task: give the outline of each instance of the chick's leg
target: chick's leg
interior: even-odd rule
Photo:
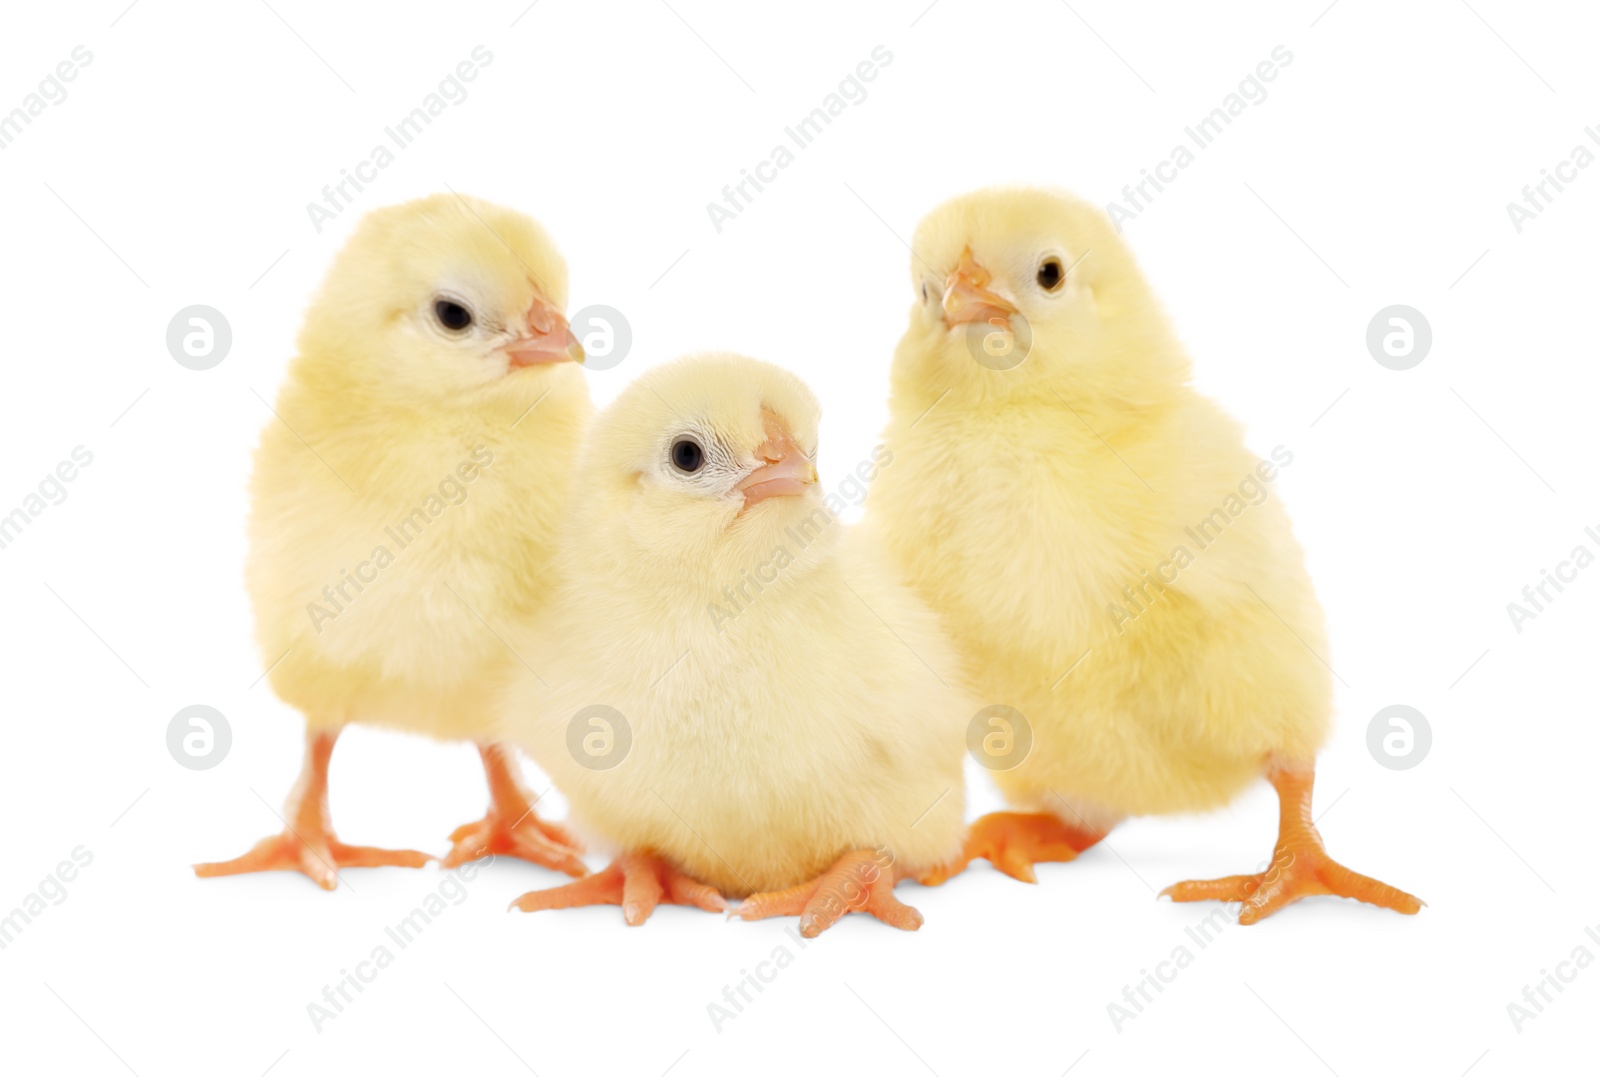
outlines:
[[[605,904],[622,905],[625,921],[631,926],[641,926],[660,903],[694,906],[709,912],[725,912],[728,904],[715,889],[679,871],[650,852],[625,853],[601,872],[562,886],[526,893],[510,905],[525,912]]]
[[[1242,903],[1238,923],[1250,925],[1302,898],[1321,894],[1351,898],[1409,915],[1417,913],[1423,903],[1415,897],[1372,878],[1351,871],[1330,858],[1312,821],[1313,767],[1304,763],[1275,761],[1269,765],[1268,777],[1280,797],[1280,829],[1272,863],[1263,873],[1178,883],[1161,892],[1175,901],[1217,900]]]
[[[333,832],[327,802],[328,767],[337,732],[308,730],[306,754],[301,773],[287,800],[284,832],[262,840],[249,852],[233,860],[193,865],[197,876],[205,878],[277,870],[301,871],[326,891],[336,888],[338,868],[382,866],[422,867],[432,858],[423,852],[348,845],[338,840]]]
[[[848,912],[865,911],[891,926],[904,930],[917,930],[923,923],[923,917],[917,910],[898,901],[892,894],[898,875],[887,852],[859,849],[846,854],[819,878],[785,890],[756,894],[744,899],[733,915],[745,920],[757,920],[775,916],[799,915],[801,936],[813,939]]]
[[[479,745],[490,792],[490,807],[482,820],[459,827],[450,835],[454,847],[441,864],[447,869],[489,854],[507,854],[578,877],[587,876],[588,870],[580,858],[583,848],[581,842],[561,826],[543,821],[535,814],[533,802],[521,784],[516,763],[510,748],[497,744]]]
[[[1067,862],[1102,839],[1110,828],[1096,829],[1080,817],[1079,825],[1071,825],[1052,814],[997,812],[982,817],[971,825],[961,854],[953,861],[924,873],[917,880],[924,885],[938,885],[964,870],[973,859],[987,859],[1001,872],[1027,883],[1038,882],[1032,865],[1042,862]]]

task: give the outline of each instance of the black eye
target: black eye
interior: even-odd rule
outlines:
[[[925,282],[922,284],[921,291],[922,300],[925,304],[928,298],[928,288]]]
[[[1046,260],[1040,267],[1037,273],[1036,279],[1039,286],[1048,292],[1054,292],[1061,286],[1064,276],[1062,266],[1059,260],[1052,258]]]
[[[471,326],[473,322],[472,312],[462,304],[448,299],[436,299],[433,308],[436,319],[443,327],[453,332],[460,332]]]
[[[685,437],[677,440],[672,444],[669,454],[673,466],[679,471],[686,474],[696,473],[703,467],[705,460],[704,450],[695,440]]]

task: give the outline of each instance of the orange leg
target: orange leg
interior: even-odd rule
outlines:
[[[1279,835],[1272,864],[1264,873],[1178,883],[1161,892],[1178,902],[1212,900],[1243,903],[1238,919],[1240,924],[1252,924],[1303,898],[1320,894],[1351,898],[1409,915],[1417,913],[1423,903],[1415,897],[1372,878],[1355,873],[1330,858],[1312,821],[1311,807],[1314,772],[1309,764],[1273,763],[1267,775],[1280,797]]]
[[[1041,862],[1068,862],[1103,838],[1106,832],[1067,824],[1055,815],[1000,812],[987,815],[974,822],[969,829],[963,851],[955,861],[924,873],[917,880],[925,885],[938,885],[964,870],[973,859],[987,859],[1005,874],[1028,883],[1038,882],[1032,865]]]
[[[562,826],[543,821],[535,814],[533,804],[520,782],[516,764],[510,749],[497,744],[479,745],[490,792],[490,806],[484,818],[457,828],[450,836],[454,846],[441,865],[448,869],[489,854],[507,854],[578,877],[588,875],[588,869],[580,858],[582,843]]]
[[[335,889],[338,869],[346,867],[396,866],[421,867],[433,858],[422,852],[347,845],[335,838],[327,805],[328,767],[337,733],[307,730],[307,752],[300,776],[286,803],[285,831],[262,840],[249,852],[231,861],[195,864],[194,872],[204,878],[277,870],[301,871],[326,891]]]
[[[800,916],[800,934],[806,938],[814,938],[848,912],[865,911],[891,926],[904,930],[917,930],[923,923],[923,917],[917,910],[898,901],[893,894],[897,874],[886,852],[860,849],[847,853],[818,879],[781,891],[756,894],[744,899],[733,915],[748,921],[777,916]]]
[[[726,912],[728,904],[715,889],[677,870],[653,854],[643,852],[623,854],[603,871],[555,888],[528,892],[510,905],[525,912],[605,904],[622,905],[625,921],[631,926],[641,926],[660,903],[694,906],[709,912]]]

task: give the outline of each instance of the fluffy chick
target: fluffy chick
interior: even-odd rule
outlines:
[[[815,480],[818,403],[798,377],[773,366],[733,355],[705,355],[651,370],[633,382],[594,423],[579,467],[572,526],[562,542],[555,611],[517,649],[548,656],[538,677],[518,669],[501,707],[508,736],[523,746],[568,796],[574,817],[621,850],[621,858],[602,874],[517,901],[524,911],[601,903],[622,904],[629,924],[641,924],[660,900],[720,909],[723,895],[748,896],[738,916],[800,915],[802,933],[814,936],[846,911],[863,909],[901,929],[920,926],[921,916],[891,895],[896,879],[940,864],[959,851],[962,831],[961,730],[973,711],[968,697],[948,686],[955,660],[933,617],[861,535],[836,523]]]
[[[256,615],[257,637],[275,692],[307,718],[305,768],[287,804],[285,829],[233,862],[196,865],[202,877],[275,869],[300,870],[329,890],[344,866],[421,865],[425,854],[346,846],[335,838],[326,804],[327,766],[338,731],[353,721],[442,738],[478,740],[491,790],[491,807],[484,821],[458,829],[447,866],[487,852],[510,853],[578,875],[586,873],[570,836],[534,817],[511,754],[488,739],[491,685],[498,665],[512,658],[493,627],[533,617],[552,588],[551,550],[570,490],[570,474],[591,408],[579,362],[584,357],[566,322],[567,266],[541,226],[520,213],[476,199],[440,195],[372,212],[337,257],[305,319],[294,358],[255,457],[247,582]]]
[[[1029,882],[1035,860],[1072,858],[1125,816],[1216,809],[1265,772],[1284,804],[1275,866],[1264,873],[1170,888],[1173,899],[1246,901],[1240,922],[1250,923],[1307,894],[1340,894],[1415,913],[1418,900],[1329,860],[1310,819],[1313,760],[1329,729],[1332,698],[1323,617],[1286,514],[1269,481],[1293,455],[1280,447],[1264,462],[1245,449],[1239,425],[1189,386],[1189,362],[1126,246],[1099,210],[1065,195],[1030,189],[996,189],[961,196],[931,212],[915,232],[911,321],[894,357],[888,446],[895,460],[870,492],[868,519],[924,598],[940,613],[964,661],[969,685],[983,700],[1015,706],[1032,726],[1032,755],[995,776],[1011,803],[1044,815],[1000,814],[975,823],[963,860],[980,855]]]

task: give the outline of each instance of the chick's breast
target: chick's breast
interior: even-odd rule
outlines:
[[[962,731],[974,708],[956,685],[955,661],[932,615],[880,565],[852,553],[837,563],[819,566],[803,580],[782,580],[718,633],[702,608],[680,611],[684,630],[644,656],[634,642],[599,643],[578,624],[565,634],[572,680],[544,692],[525,675],[510,704],[525,745],[569,796],[575,817],[618,847],[655,849],[730,895],[780,889],[814,878],[850,849],[878,849],[908,871],[930,867],[954,855],[962,835]],[[568,726],[580,710],[600,702],[623,714],[632,734],[628,756],[610,769],[589,769]]]
[[[392,422],[319,433],[311,423],[295,427],[292,390],[279,407],[291,414],[264,431],[252,482],[251,553],[246,576],[257,616],[257,635],[275,688],[285,700],[303,709],[313,724],[334,725],[355,719],[445,737],[477,735],[484,726],[492,689],[483,671],[513,658],[497,635],[510,620],[536,610],[552,586],[550,548],[569,495],[571,462],[587,410],[586,394],[512,431],[488,422]],[[319,447],[314,454],[297,434],[309,428]]]
[[[920,592],[939,613],[960,651],[967,684],[982,703],[1015,706],[1036,730],[1033,752],[1023,765],[995,776],[1018,806],[1049,808],[1062,790],[1125,814],[1204,809],[1224,804],[1258,773],[1262,759],[1274,752],[1313,754],[1327,732],[1330,696],[1321,614],[1282,506],[1271,495],[1231,519],[1221,540],[1201,546],[1193,531],[1251,475],[1259,462],[1243,450],[1230,421],[1199,400],[1169,428],[1124,434],[1116,457],[1062,411],[1019,412],[997,420],[953,411],[891,434],[896,460],[873,488],[868,525],[882,533]],[[1177,568],[1179,547],[1192,558]],[[949,465],[958,445],[961,465]]]

